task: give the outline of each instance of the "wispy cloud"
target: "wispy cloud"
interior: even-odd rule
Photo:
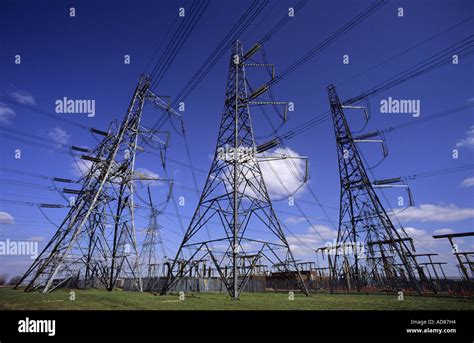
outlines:
[[[72,171],[73,175],[77,177],[81,177],[89,173],[92,163],[91,161],[80,159],[73,159],[72,164]]]
[[[435,235],[439,235],[448,234],[454,233],[454,230],[448,228],[444,228],[442,229],[438,229],[433,232]]]
[[[15,222],[14,218],[10,213],[6,212],[0,212],[0,223],[3,224],[14,224]]]
[[[427,249],[433,249],[438,246],[438,241],[434,239],[433,239],[432,235],[427,232],[427,231],[423,229],[419,229],[412,227],[405,227],[404,229],[406,233],[409,237],[413,238],[414,243],[416,248]],[[398,229],[399,232],[402,232],[402,229]]]
[[[36,105],[35,99],[34,98],[31,93],[30,93],[26,91],[15,91],[10,93],[10,97],[17,102],[21,104],[33,106]]]
[[[442,204],[441,205],[427,204],[422,204],[416,207],[410,207],[400,213],[396,214],[397,218],[403,221],[437,222],[452,222],[459,221],[471,218],[474,218],[474,208],[461,208],[453,204],[446,205]]]
[[[314,259],[314,250],[323,246],[327,244],[333,244],[335,239],[337,238],[337,230],[332,229],[325,225],[317,224],[311,226],[303,233],[291,235],[287,235],[287,239],[290,245],[292,252],[299,258],[305,258]]]
[[[457,262],[452,254],[451,248],[450,244],[446,241],[438,239],[434,239],[431,235],[439,235],[443,234],[454,233],[454,230],[447,228],[437,229],[431,233],[427,230],[421,228],[407,227],[404,229],[408,235],[412,238],[417,252],[423,252],[436,253],[439,255],[433,259],[436,261],[448,262],[447,266],[443,266],[443,269],[448,276],[459,276],[459,271],[456,267]],[[428,262],[427,257],[421,257],[417,258],[417,262]],[[462,239],[457,239],[456,243],[463,244]]]
[[[456,145],[458,147],[474,147],[474,126],[473,124],[467,132],[466,130],[466,137],[465,137],[457,142]]]
[[[7,125],[8,125],[12,123],[12,119],[16,116],[15,111],[9,107],[5,104],[4,103],[0,103],[0,124]]]
[[[159,181],[152,179],[159,179],[160,177],[158,174],[145,168],[136,168],[136,173],[141,177],[146,179],[147,178],[151,180],[141,180],[140,182],[146,185],[152,186],[156,186],[164,184],[163,183]]]
[[[66,145],[69,141],[70,136],[67,133],[67,132],[59,127],[54,128],[48,132],[48,137],[54,141],[59,145]]]
[[[26,239],[29,241],[38,242],[42,242],[46,240],[46,238],[42,236],[33,236]]]
[[[462,181],[461,185],[464,187],[470,187],[474,186],[474,177],[469,177]]]
[[[302,216],[290,216],[285,219],[285,221],[286,223],[291,224],[297,224],[302,223],[306,221],[306,218]]]

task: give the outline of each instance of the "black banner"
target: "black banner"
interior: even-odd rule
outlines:
[[[30,339],[34,338],[57,339],[68,336],[118,336],[124,338],[130,336],[208,336],[212,335],[239,336],[257,335],[262,336],[302,336],[325,337],[347,336],[382,337],[403,337],[415,340],[423,339],[447,341],[458,341],[459,337],[466,337],[471,343],[474,336],[472,311],[260,311],[1,311],[0,315],[1,327],[0,338],[2,343],[14,341],[18,338]]]

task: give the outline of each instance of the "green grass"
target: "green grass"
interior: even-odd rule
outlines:
[[[397,295],[355,294],[314,294],[309,297],[297,295],[293,301],[288,300],[288,295],[284,293],[244,293],[239,301],[231,301],[228,295],[220,293],[202,293],[186,294],[184,302],[179,300],[177,295],[158,296],[148,293],[118,291],[108,292],[104,290],[93,289],[85,290],[75,290],[75,300],[70,300],[69,290],[58,290],[48,294],[43,294],[39,292],[26,293],[21,290],[15,290],[8,287],[0,288],[0,310],[22,310],[26,309],[39,310],[474,310],[474,300],[465,298],[405,296],[403,301],[397,300]]]

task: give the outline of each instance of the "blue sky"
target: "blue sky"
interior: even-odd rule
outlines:
[[[92,135],[63,121],[39,114],[37,110],[54,113],[55,101],[64,97],[75,99],[95,99],[96,115],[92,119],[83,114],[60,114],[88,126],[106,130],[110,121],[123,117],[140,74],[144,72],[156,49],[163,41],[181,6],[189,6],[189,1],[140,1],[121,1],[3,1],[0,7],[0,83],[1,167],[57,177],[76,178],[78,174],[71,157],[53,148],[44,148],[4,137],[4,130],[18,130],[42,137],[47,141],[92,147],[98,143]],[[474,13],[474,2],[466,0],[399,1],[392,0],[372,16],[275,86],[272,91],[276,99],[294,102],[295,108],[281,132],[285,132],[329,109],[326,86],[335,83],[341,100],[355,96],[473,33],[473,20],[442,33]],[[334,135],[331,121],[327,121],[286,142],[287,150],[310,159],[310,182],[296,194],[296,200],[313,225],[312,229],[294,206],[289,206],[286,200],[274,202],[279,218],[290,230],[288,238],[299,258],[315,260],[309,248],[316,248],[333,239],[338,218],[339,184]],[[372,170],[377,178],[403,176],[471,164],[474,156],[474,134],[472,112],[470,108],[458,113],[386,134],[390,155],[382,164]],[[415,239],[419,252],[440,252],[439,260],[451,262],[451,275],[457,275],[447,241],[435,241],[429,237],[435,232],[460,232],[472,230],[474,214],[473,169],[410,181],[416,205],[400,214],[399,219]],[[366,132],[417,120],[474,101],[474,58],[469,54],[456,65],[449,64],[370,98],[371,116]],[[335,1],[311,1],[264,46],[268,60],[275,65],[277,74],[368,6],[372,1],[339,0]],[[186,110],[183,114],[199,189],[203,186],[215,145],[225,92],[229,51],[213,68],[207,77],[186,100]],[[249,5],[251,1],[222,2],[213,0],[156,90],[159,94],[175,96]],[[41,248],[56,230],[36,207],[0,202],[0,240],[38,240]],[[57,192],[11,183],[12,180],[43,186],[52,186],[48,180],[7,172],[1,169],[0,199],[28,202],[65,203]],[[297,2],[272,0],[262,16],[240,38],[248,49]],[[183,224],[187,225],[197,203],[190,169],[170,161],[168,166],[176,181],[175,197],[184,196],[187,204],[180,208]],[[390,97],[397,99],[420,99],[421,115],[417,119],[407,114],[380,114],[379,102]],[[170,257],[176,250],[182,232],[173,207],[168,206],[167,213],[160,218],[166,247]],[[32,262],[28,257],[1,256],[0,273],[19,274]],[[188,163],[183,138],[172,133],[169,154],[170,159]],[[257,137],[267,136],[271,129],[258,110],[250,110]],[[148,156],[137,162],[137,166],[161,175],[159,159]],[[363,146],[362,151],[370,164],[377,164],[381,155],[379,147]],[[369,72],[365,71],[439,33],[438,37]],[[289,189],[299,185],[283,164],[276,164]],[[363,126],[360,112],[352,111],[347,114],[354,131]],[[282,191],[267,170],[268,183],[277,200],[282,198]],[[59,223],[67,210],[45,210],[52,222]],[[388,200],[387,209],[395,207],[398,191],[384,191]],[[155,110],[146,109],[144,122],[151,125],[158,116]],[[323,205],[327,205],[328,220],[309,192],[309,185]],[[473,250],[473,240],[458,240],[462,250]],[[153,192],[158,203],[164,194],[163,186],[155,186]],[[14,159],[14,149],[22,149],[22,159]],[[71,5],[77,9],[75,19],[68,16]],[[131,65],[123,64],[124,54],[131,55]],[[458,148],[460,158],[452,159],[452,150]],[[23,62],[19,66],[13,62],[18,53]],[[341,62],[346,53],[350,58],[348,66]],[[399,7],[404,8],[404,17],[396,16]],[[143,217],[137,226],[147,225]],[[27,109],[24,103],[38,110]]]

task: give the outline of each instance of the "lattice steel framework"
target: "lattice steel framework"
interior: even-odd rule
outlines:
[[[264,261],[276,270],[284,274],[296,288],[308,294],[284,233],[276,216],[263,178],[253,132],[249,108],[262,93],[269,89],[265,85],[248,95],[245,62],[258,48],[258,44],[244,55],[242,45],[238,40],[234,46],[230,61],[224,108],[218,136],[216,149],[211,167],[197,207],[179,248],[175,259],[171,261],[168,276],[161,293],[165,293],[177,284],[179,280],[191,274],[196,261],[211,260],[232,299],[238,299],[256,266]],[[268,235],[274,238],[268,240]]]
[[[154,132],[144,130],[141,126],[142,111],[146,100],[150,100],[156,105],[166,109],[166,101],[153,94],[149,89],[150,79],[145,75],[140,78],[123,121],[119,127],[112,126],[108,132],[93,130],[105,137],[99,146],[81,158],[90,163],[87,173],[80,181],[82,188],[74,192],[77,196],[65,218],[52,238],[23,276],[17,285],[26,284],[26,291],[41,289],[46,293],[73,279],[82,281],[84,286],[92,286],[96,279],[109,290],[113,289],[119,277],[132,279],[136,289],[142,291],[142,283],[140,275],[137,242],[135,232],[134,182],[138,180],[149,180],[154,179],[135,170],[136,153],[144,149],[138,145],[142,134],[146,136],[146,141],[150,142],[154,140]]]
[[[357,140],[352,134],[344,113],[344,108],[339,99],[334,86],[330,85],[328,89],[328,93],[336,139],[338,160],[340,176],[340,208],[338,233],[336,245],[327,249],[327,253],[331,255],[331,275],[334,285],[343,280],[347,289],[353,287],[359,290],[374,281],[393,289],[408,287],[419,292],[423,289],[421,284],[427,281],[422,269],[418,265],[407,243],[413,247],[412,239],[402,230],[396,230],[373,187],[372,183],[369,179],[357,146]]]
[[[142,249],[140,253],[141,276],[150,279],[160,276],[162,273],[159,269],[164,266],[164,261],[167,259],[161,234],[161,228],[158,223],[159,210],[153,203],[149,186],[148,189],[148,196],[150,207],[150,211],[149,222],[146,228],[145,238],[142,244]],[[158,244],[161,249],[161,259],[159,259],[157,249]]]

